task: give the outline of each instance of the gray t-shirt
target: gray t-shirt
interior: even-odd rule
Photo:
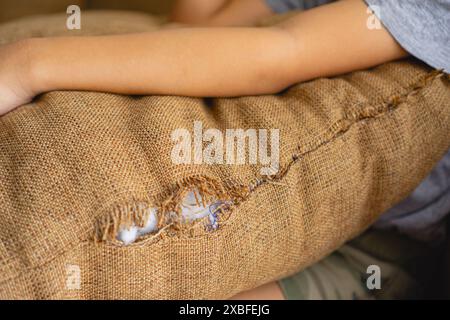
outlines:
[[[422,61],[437,69],[443,69],[448,73],[450,69],[450,0],[365,0],[387,29],[405,50]],[[375,223],[374,227],[380,229],[395,229],[401,233],[422,241],[435,242],[445,239],[446,232],[445,223],[445,217],[450,213],[450,150],[428,176],[415,190],[408,198],[388,211]],[[265,0],[275,12],[280,13],[298,9],[305,10],[334,1],[332,0]]]
[[[450,0],[364,0],[383,23],[386,28],[402,47],[412,55],[433,67],[437,69],[442,69],[449,74],[450,70]],[[292,10],[305,10],[334,1],[332,0],[266,0],[267,4],[277,13],[283,13]]]

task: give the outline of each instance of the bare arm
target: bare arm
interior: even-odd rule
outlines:
[[[172,11],[170,15],[170,21],[188,24],[193,24],[208,20],[209,19],[220,10],[221,10],[228,0],[176,0],[173,7]]]
[[[267,284],[266,284],[251,290],[240,293],[231,298],[231,300],[286,300],[281,289],[277,282],[272,282]]]
[[[177,0],[173,9],[171,16],[171,21],[193,25],[212,26],[249,26],[253,25],[260,20],[274,14],[270,8],[265,4],[265,0]]]
[[[125,94],[157,94],[199,96],[232,96],[266,94],[277,92],[294,83],[324,76],[330,76],[373,66],[407,55],[385,29],[371,31],[366,27],[367,13],[363,0],[345,0],[300,13],[286,22],[271,28],[192,28],[167,30],[133,35],[71,38],[35,39],[29,42],[30,75],[25,91],[35,93],[54,90],[87,90],[104,91]],[[1,75],[2,66],[0,64],[0,93],[3,83],[7,83]],[[0,113],[15,107],[7,104]]]

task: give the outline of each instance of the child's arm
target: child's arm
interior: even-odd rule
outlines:
[[[36,94],[54,90],[86,90],[103,91],[124,94],[153,94],[199,96],[232,96],[266,94],[275,93],[295,83],[323,76],[330,76],[373,66],[407,55],[386,30],[369,30],[366,26],[367,19],[366,6],[362,0],[345,0],[300,13],[286,22],[274,27],[264,28],[201,28],[164,30],[134,35],[71,38],[29,39],[8,57],[8,51],[12,48],[0,48],[0,100],[0,114],[5,113]],[[11,92],[16,92],[22,96],[7,100]],[[2,92],[7,92],[6,98],[2,98]]]
[[[207,0],[209,1],[201,0],[176,0],[173,6],[172,11],[170,15],[170,21],[188,24],[194,24],[209,20],[210,18],[222,9],[228,0]]]
[[[208,26],[251,26],[262,19],[273,15],[272,10],[265,4],[265,0],[180,0],[176,0],[170,19],[171,21],[193,25]]]

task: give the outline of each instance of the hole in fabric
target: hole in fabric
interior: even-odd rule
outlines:
[[[218,213],[220,212],[220,208],[223,203],[222,201],[217,201],[210,204],[205,204],[197,189],[194,189],[186,194],[181,204],[180,203],[181,209],[180,217],[183,222],[188,223],[208,217],[208,222],[206,226],[207,231],[215,231],[218,227]],[[156,208],[149,208],[148,220],[147,220],[144,227],[139,227],[134,224],[129,227],[121,227],[117,235],[116,239],[126,245],[129,245],[135,242],[141,237],[158,231],[158,217]],[[174,212],[169,212],[168,217],[170,219],[177,219],[179,215]]]
[[[121,241],[126,245],[130,244],[136,241],[140,237],[153,232],[157,231],[158,220],[157,217],[157,208],[150,208],[149,211],[148,219],[146,222],[144,227],[138,227],[134,225],[130,227],[126,228],[121,228],[117,236],[117,240]]]

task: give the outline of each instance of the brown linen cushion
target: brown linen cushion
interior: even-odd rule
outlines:
[[[158,299],[227,298],[239,292],[291,274],[315,262],[363,231],[384,211],[407,196],[419,183],[450,147],[450,94],[448,77],[413,60],[406,60],[330,79],[321,79],[296,85],[278,95],[207,100],[182,97],[148,96],[137,97],[88,92],[50,92],[0,119],[0,298],[137,299]],[[191,132],[195,121],[201,121],[205,129],[280,129],[280,171],[270,176],[260,175],[261,165],[238,165],[174,164],[171,155],[174,144],[171,137],[174,130],[184,128]],[[83,29],[73,34],[96,34],[153,30],[159,22],[149,16],[126,13],[84,13]],[[64,16],[46,16],[16,21],[0,26],[0,43],[31,36],[72,34],[66,30]],[[227,203],[218,215],[218,228],[205,228],[206,219],[187,224],[170,217],[170,212],[180,213],[183,196],[196,188],[205,201],[221,200]],[[121,226],[144,223],[149,208],[158,208],[159,230],[126,247],[114,237]]]

